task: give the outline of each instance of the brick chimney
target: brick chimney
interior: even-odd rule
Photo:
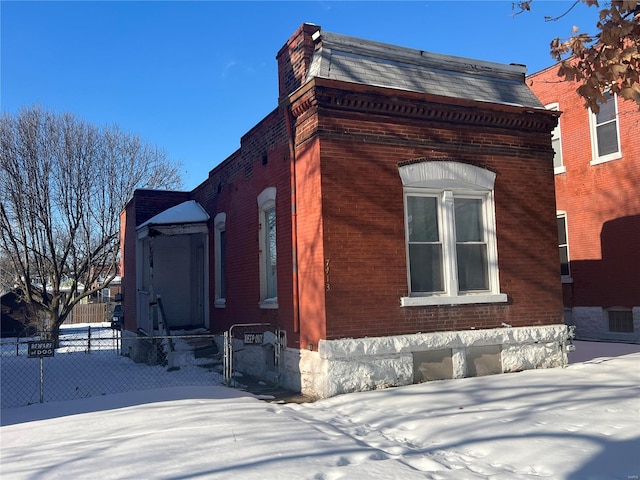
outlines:
[[[301,86],[305,79],[309,69],[315,46],[311,35],[320,30],[320,26],[306,23],[301,25],[280,50],[276,57],[278,64],[279,96],[279,100],[289,95]]]

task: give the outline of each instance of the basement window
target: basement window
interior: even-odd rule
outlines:
[[[631,310],[624,310],[612,309],[607,311],[609,327],[609,332],[626,333],[634,333],[633,315]]]

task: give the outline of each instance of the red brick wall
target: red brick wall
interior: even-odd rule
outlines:
[[[558,259],[553,180],[549,135],[504,129],[476,127],[375,116],[323,111],[319,119],[321,160],[324,260],[329,262],[328,282],[330,287],[326,294],[327,338],[374,336],[478,328],[499,327],[503,322],[515,326],[557,324],[562,322],[561,286],[558,275]],[[398,172],[398,163],[421,157],[466,162],[497,172],[495,192],[498,252],[501,291],[509,296],[509,305],[485,305],[418,307],[400,307],[400,298],[408,294],[406,263],[402,185]]]
[[[210,172],[209,179],[193,192],[193,198],[201,203],[213,219],[220,212],[226,213],[225,233],[226,237],[226,287],[227,295],[225,308],[215,308],[215,266],[213,225],[210,226],[210,328],[215,333],[221,332],[238,323],[275,323],[287,330],[290,345],[297,341],[293,327],[292,294],[291,207],[288,142],[287,131],[281,111],[274,111],[242,138],[240,150]],[[276,215],[277,221],[278,309],[259,309],[260,293],[259,244],[259,214],[257,197],[267,187],[276,187]]]
[[[306,77],[315,46],[311,36],[314,33],[320,30],[319,26],[308,24],[303,24],[292,36],[277,54],[278,68],[279,94],[279,98],[284,98],[301,86]]]
[[[326,339],[326,316],[325,293],[326,289],[324,267],[324,252],[325,236],[322,203],[322,189],[319,168],[320,143],[317,138],[300,146],[296,153],[297,203],[297,218],[298,226],[297,231],[299,286],[299,299],[301,348],[308,348],[311,344],[315,349],[319,338]]]
[[[530,76],[528,80],[534,92],[544,105],[557,102],[562,113],[560,120],[563,156],[566,172],[555,175],[557,209],[567,213],[571,275],[574,283],[565,284],[565,306],[621,306],[629,308],[640,305],[640,256],[637,249],[640,244],[640,195],[638,189],[640,178],[640,113],[634,102],[618,100],[619,124],[622,158],[595,165],[589,164],[592,159],[589,113],[576,93],[577,84],[560,81],[556,74],[558,66],[554,66]]]
[[[516,326],[558,324],[562,319],[550,136],[538,129],[504,127],[503,118],[548,118],[546,114],[529,115],[513,107],[491,107],[494,122],[483,120],[480,106],[453,102],[449,109],[464,112],[458,124],[453,113],[448,121],[412,117],[402,108],[384,113],[339,107],[331,103],[332,93],[316,82],[295,101],[295,159],[300,329],[294,325],[293,294],[291,158],[287,122],[283,109],[275,110],[241,139],[241,148],[209,173],[209,178],[188,196],[201,203],[213,219],[220,211],[226,213],[227,307],[215,308],[213,227],[210,223],[210,312],[212,332],[221,332],[236,323],[271,322],[287,330],[289,346],[305,348],[326,339],[496,327],[504,322]],[[494,171],[498,253],[501,291],[509,296],[508,304],[400,308],[400,298],[408,294],[404,228],[403,191],[397,164],[417,158],[466,162]],[[266,187],[276,187],[278,278],[278,310],[259,309],[258,214],[257,197]],[[297,89],[305,76],[313,46],[309,36],[317,27],[304,25],[278,54],[281,97]],[[157,204],[140,192],[126,211],[126,231],[169,206],[150,212]],[[370,105],[391,101],[386,90],[342,85],[348,95],[351,88],[363,96],[378,95]],[[395,92],[393,102],[404,102],[404,106],[429,103],[423,95]],[[124,297],[135,304],[135,279],[123,279],[128,287]],[[129,265],[135,244],[126,243],[123,263]],[[134,222],[129,213],[138,209],[138,217]],[[171,197],[156,192],[160,202]]]

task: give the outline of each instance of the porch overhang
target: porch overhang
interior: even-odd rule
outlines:
[[[207,223],[211,217],[198,202],[191,200],[172,207],[156,215],[150,219],[136,227],[137,236],[138,240],[159,235],[166,235],[170,236],[175,235],[204,234],[208,233],[208,227]]]
[[[172,236],[173,235],[204,234],[208,233],[208,228],[206,223],[186,223],[186,224],[152,225],[154,224],[141,226],[137,230],[137,235],[138,241],[148,237],[152,237],[160,235]]]

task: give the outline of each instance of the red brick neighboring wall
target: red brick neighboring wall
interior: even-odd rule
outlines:
[[[563,160],[567,172],[555,175],[557,209],[567,213],[571,275],[574,283],[564,284],[564,302],[566,307],[581,306],[621,306],[629,308],[640,305],[640,253],[640,194],[637,189],[640,184],[640,113],[635,102],[618,100],[619,124],[622,158],[591,166],[592,156],[589,111],[575,92],[578,84],[561,81],[557,74],[557,65],[529,76],[528,80],[534,92],[544,105],[557,102],[562,113],[560,119]]]

